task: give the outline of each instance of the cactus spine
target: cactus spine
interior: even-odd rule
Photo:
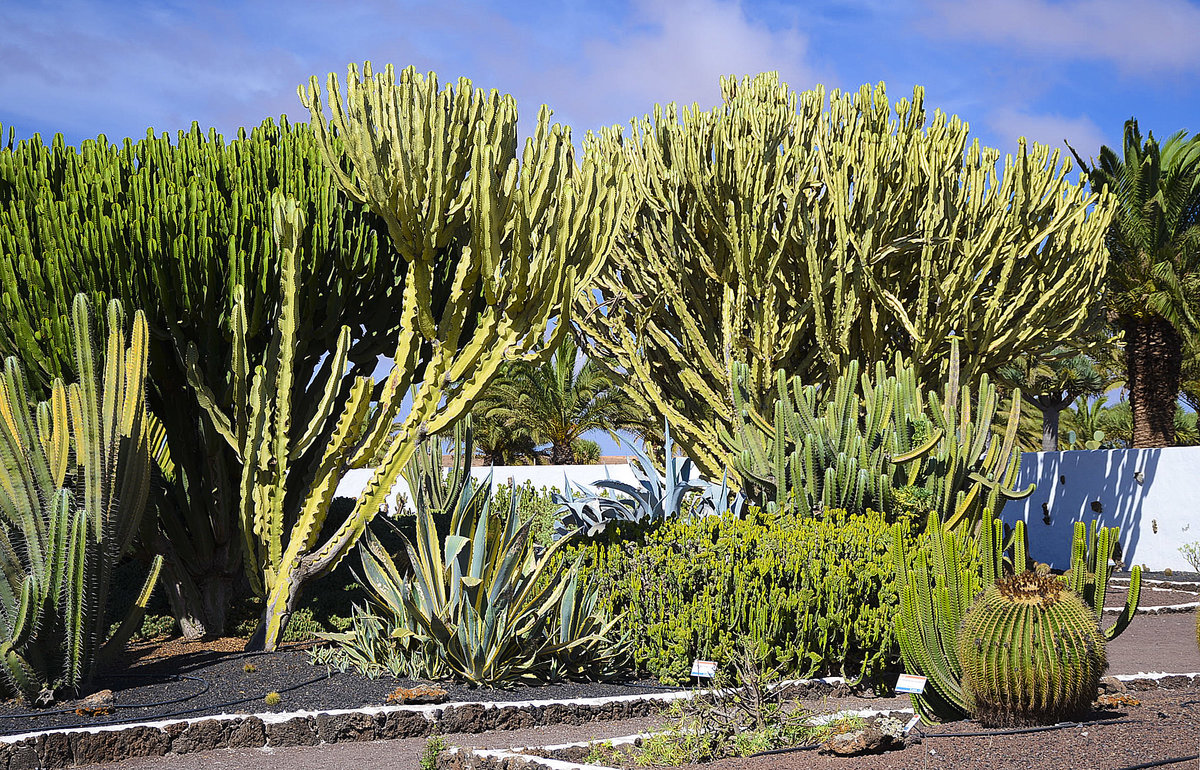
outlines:
[[[80,294],[73,302],[71,332],[78,381],[65,386],[58,378],[51,384],[50,398],[31,411],[30,388],[24,372],[14,356],[5,360],[0,392],[0,508],[6,523],[0,530],[0,623],[0,673],[5,689],[39,705],[52,701],[56,689],[76,685],[91,675],[96,658],[106,640],[120,645],[126,637],[109,638],[106,613],[113,571],[138,534],[148,493],[151,453],[144,401],[148,330],[143,314],[135,314],[128,346],[124,341],[125,319],[119,302],[108,304],[106,346],[95,348],[90,303]],[[157,558],[133,610],[136,618],[144,609],[162,563]]]
[[[963,673],[962,687],[970,712],[986,726],[1005,726],[1053,723],[1085,713],[1096,696],[1100,677],[1107,666],[1104,635],[1097,629],[1096,616],[1086,604],[1057,577],[1026,572],[1002,578],[986,590],[964,616],[956,645]]]
[[[710,479],[734,465],[738,409],[730,399],[733,362],[743,364],[744,407],[758,423],[771,421],[780,369],[818,387],[828,386],[850,361],[886,361],[899,351],[913,362],[919,382],[933,382],[944,369],[952,332],[963,336],[963,375],[968,382],[1024,353],[1046,352],[1079,330],[1091,308],[1077,298],[1096,296],[1107,259],[1103,238],[1113,211],[1111,200],[1067,180],[1071,165],[1045,146],[1020,147],[998,170],[999,152],[970,141],[967,125],[956,117],[927,112],[921,88],[893,106],[881,85],[852,92],[792,91],[773,74],[722,82],[723,104],[708,111],[666,105],[622,131],[606,131],[588,144],[587,154],[628,168],[636,196],[595,294],[582,295],[576,321],[591,355],[630,377],[632,394],[644,410],[676,428],[678,441]]]

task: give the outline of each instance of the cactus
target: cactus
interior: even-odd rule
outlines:
[[[90,675],[105,642],[120,646],[141,617],[158,575],[162,559],[156,559],[122,634],[109,638],[106,613],[113,572],[139,532],[149,486],[151,449],[144,399],[148,332],[144,315],[136,312],[128,345],[124,341],[125,319],[119,302],[108,304],[106,347],[94,348],[94,324],[88,299],[79,294],[73,302],[71,336],[78,382],[67,385],[57,379],[51,384],[50,399],[30,411],[30,385],[16,357],[6,359],[0,389],[0,511],[5,519],[0,556],[4,577],[0,579],[0,678],[6,690],[41,706],[53,700],[56,689],[76,686]]]
[[[969,711],[986,726],[1015,726],[1050,724],[1085,714],[1097,695],[1099,679],[1107,665],[1104,636],[1096,627],[1096,615],[1059,577],[1028,572],[1002,578],[985,590],[964,615],[956,644],[963,673],[962,689]]]
[[[237,301],[231,324],[234,337],[232,415],[222,411],[200,381],[193,384],[215,427],[243,457],[241,519],[252,580],[266,598],[263,619],[247,647],[273,650],[305,583],[331,571],[356,543],[422,440],[447,430],[467,412],[505,360],[545,358],[568,328],[563,304],[597,268],[625,199],[620,175],[592,164],[576,167],[568,131],[550,124],[545,108],[521,159],[517,155],[515,103],[511,97],[477,91],[464,78],[456,88],[439,89],[437,79],[406,70],[398,78],[390,67],[376,77],[367,64],[361,76],[352,66],[347,79],[347,108],[336,77],[327,80],[332,123],[328,123],[316,78],[300,95],[313,116],[313,133],[330,172],[351,200],[360,202],[384,220],[404,273],[393,367],[379,389],[368,377],[343,378],[352,333],[345,327],[314,381],[323,392],[310,412],[301,415],[303,435],[292,432],[291,390],[311,375],[287,354],[297,326],[308,321],[297,314],[296,251],[300,229],[293,206],[277,223],[282,287],[279,308],[267,308],[277,331],[252,381],[238,330],[253,309]],[[345,470],[382,458],[345,521],[325,522],[332,492]],[[319,460],[306,476],[287,468],[311,448]],[[413,387],[411,408],[400,418],[403,394]],[[365,417],[372,398],[378,403],[369,421]]]
[[[771,421],[780,369],[822,389],[854,360],[870,364],[903,353],[914,365],[918,382],[931,383],[944,371],[951,334],[963,335],[963,378],[969,382],[1022,354],[1040,355],[1071,336],[1088,320],[1091,304],[1078,298],[1097,296],[1107,258],[1103,239],[1112,215],[1112,199],[1069,180],[1070,164],[1046,146],[1020,144],[1017,154],[1002,161],[999,152],[970,141],[967,125],[956,117],[927,112],[922,89],[893,106],[882,84],[853,92],[793,91],[771,73],[722,81],[723,104],[707,111],[664,105],[623,131],[609,129],[587,143],[586,154],[626,169],[636,196],[596,292],[580,296],[576,323],[589,353],[631,381],[631,394],[645,413],[670,422],[683,449],[712,479],[733,466],[739,449],[733,439],[740,416],[730,397],[733,363],[744,364],[745,405],[755,423]]]
[[[553,538],[557,540],[580,531],[587,537],[593,537],[605,531],[608,525],[619,522],[654,524],[688,515],[697,517],[722,516],[728,512],[736,518],[741,516],[746,498],[740,493],[734,494],[729,488],[725,477],[719,485],[701,478],[693,478],[691,459],[676,457],[668,424],[664,428],[664,474],[660,474],[647,454],[635,444],[630,446],[636,457],[628,463],[637,481],[637,486],[608,479],[596,480],[591,486],[604,492],[596,493],[576,484],[578,495],[571,491],[571,482],[564,477],[564,493],[552,492],[551,499],[559,508]],[[606,495],[607,491],[615,492],[618,496]]]
[[[233,590],[242,582],[244,560],[238,522],[240,461],[188,390],[186,355],[189,344],[197,346],[199,373],[223,411],[233,410],[230,324],[236,286],[242,286],[250,370],[264,362],[282,282],[271,239],[271,193],[281,190],[300,203],[308,223],[300,242],[296,371],[312,372],[335,346],[343,324],[355,330],[348,358],[359,373],[371,373],[380,357],[391,354],[402,319],[399,301],[405,274],[403,262],[391,251],[383,221],[338,193],[309,126],[280,119],[226,136],[194,126],[190,130],[113,143],[102,136],[71,148],[59,136],[45,143],[37,136],[0,150],[0,317],[0,355],[17,355],[25,364],[36,399],[45,398],[53,378],[76,379],[69,321],[73,295],[85,291],[99,309],[110,297],[144,312],[150,329],[147,405],[164,426],[177,472],[152,489],[160,523],[145,545],[167,557],[163,584],[184,635],[222,634]],[[304,380],[299,382],[293,397],[296,414],[310,414],[324,393]],[[309,466],[320,457],[297,460]]]
[[[1016,441],[1021,399],[1015,398],[1001,437],[991,431],[997,408],[996,390],[984,374],[977,389],[978,399],[972,412],[972,388],[961,383],[957,340],[951,343],[948,377],[941,396],[932,391],[923,397],[912,365],[897,355],[894,374],[889,375],[883,363],[876,364],[873,378],[865,373],[859,378],[859,364],[853,361],[827,392],[777,372],[779,399],[775,404],[773,425],[757,421],[742,384],[748,375],[745,365],[735,363],[733,399],[742,418],[734,442],[740,449],[735,465],[752,492],[771,509],[787,503],[805,515],[835,506],[856,512],[869,510],[893,511],[893,490],[898,487],[923,487],[944,526],[972,529],[980,522],[998,517],[1006,501],[1030,495],[1034,489],[1012,490],[1021,462]]]
[[[1064,576],[1069,587],[1091,608],[1097,619],[1102,618],[1109,579],[1111,575],[1109,561],[1119,541],[1119,527],[1099,527],[1094,519],[1090,523],[1076,522],[1074,526],[1071,567]],[[1130,584],[1122,611],[1113,625],[1103,631],[1104,638],[1110,641],[1122,633],[1133,619],[1140,599],[1141,578],[1142,568],[1136,565],[1131,569]]]

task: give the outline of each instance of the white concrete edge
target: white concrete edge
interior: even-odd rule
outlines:
[[[1135,614],[1158,614],[1176,611],[1180,611],[1193,608],[1200,607],[1200,601],[1172,605],[1140,606],[1136,609]],[[1104,612],[1121,612],[1125,610],[1123,606],[1103,607]]]
[[[1160,680],[1168,677],[1179,676],[1184,676],[1193,679],[1200,677],[1200,672],[1180,673],[1158,672],[1140,672],[1135,674],[1111,675],[1119,681],[1128,681],[1148,679],[1155,680]]]
[[[474,749],[466,747],[451,747],[447,752],[454,754],[468,751],[483,758],[515,759],[545,766],[554,770],[621,770],[606,766],[576,763],[533,755],[523,753],[532,749],[545,752],[558,751],[573,748],[584,748],[600,744],[615,746],[630,744],[635,741],[666,733],[641,733],[608,739],[597,739],[561,744],[538,746],[515,747],[508,749]],[[809,721],[814,724],[825,724],[843,718],[855,716],[865,718],[894,714],[914,714],[913,708],[901,709],[868,709],[844,710],[825,715],[816,715]]]
[[[1182,581],[1155,579],[1143,578],[1140,582],[1144,585],[1151,585],[1184,586],[1192,586],[1200,590],[1200,581]],[[1110,582],[1129,583],[1132,578],[1121,576],[1110,577]],[[1173,590],[1171,589],[1158,589],[1161,590]]]
[[[266,724],[276,724],[302,717],[315,717],[321,714],[332,716],[360,713],[372,716],[391,713],[408,712],[421,713],[428,721],[434,721],[434,712],[450,707],[480,706],[486,709],[546,707],[552,705],[579,706],[603,706],[609,704],[644,700],[669,702],[693,697],[699,690],[680,689],[676,691],[590,698],[551,699],[520,701],[480,701],[448,702],[439,704],[366,706],[360,708],[305,710],[278,712],[215,714],[150,721],[132,722],[58,729],[53,728],[12,735],[0,736],[0,744],[17,742],[29,738],[52,733],[93,733],[110,732],[139,727],[163,729],[168,725],[183,723],[189,725],[206,720],[227,721],[257,717]],[[803,680],[789,680],[781,684],[810,684],[818,682],[833,684],[844,682],[844,677],[825,677]]]

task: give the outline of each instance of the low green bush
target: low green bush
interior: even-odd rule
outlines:
[[[896,668],[898,649],[893,627],[898,604],[889,552],[891,540],[888,518],[879,513],[852,514],[833,509],[818,517],[775,517],[753,508],[742,521],[729,516],[667,521],[652,529],[620,525],[600,539],[577,546],[600,592],[602,609],[608,616],[620,618],[620,631],[631,643],[635,665],[665,682],[686,682],[693,658],[710,659],[727,666],[740,640],[752,641],[763,664],[778,667],[789,676],[841,675],[872,680]],[[914,522],[920,520],[901,512],[901,521]]]

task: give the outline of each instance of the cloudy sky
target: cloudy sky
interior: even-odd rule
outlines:
[[[103,132],[111,139],[188,127],[193,120],[227,133],[282,113],[305,119],[294,91],[298,84],[362,60],[435,70],[443,80],[466,75],[478,85],[512,92],[529,119],[544,102],[577,131],[630,119],[665,101],[715,103],[720,74],[778,70],[794,88],[850,88],[883,80],[895,100],[908,94],[916,83],[926,87],[928,105],[961,114],[985,143],[1011,151],[1020,135],[1061,147],[1064,139],[1091,155],[1103,143],[1118,143],[1123,120],[1133,115],[1158,134],[1200,129],[1200,4],[1183,0],[895,0],[611,0],[513,1],[306,0],[238,2],[7,0],[0,7],[0,121],[19,135],[63,133],[71,144]]]

